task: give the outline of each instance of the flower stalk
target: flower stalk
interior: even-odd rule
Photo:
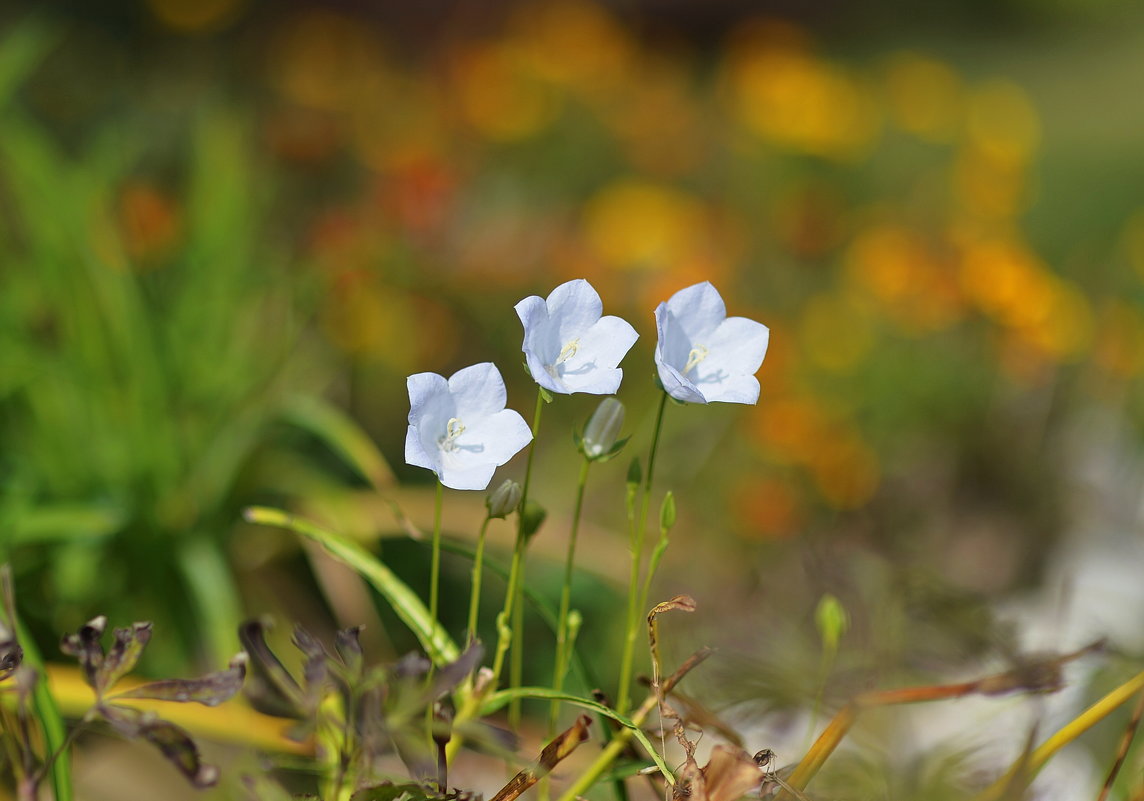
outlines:
[[[640,578],[644,543],[656,457],[668,395],[664,391],[661,395],[656,417],[642,492],[640,517],[638,524],[632,527],[630,547],[632,560],[629,584],[625,637],[622,654],[616,708],[621,714],[626,713],[630,696],[629,690],[633,668],[634,650],[640,627],[640,616],[641,591]]]
[[[552,687],[558,692],[562,691],[571,656],[570,628],[570,613],[571,589],[576,547],[585,491],[591,460],[585,456],[582,463],[577,485],[576,498],[570,532],[557,621],[558,625],[556,645],[556,651]],[[555,700],[551,702],[549,718],[549,736],[554,736],[558,720],[560,702]]]

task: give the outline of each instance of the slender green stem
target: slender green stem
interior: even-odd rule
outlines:
[[[472,571],[471,592],[470,605],[467,630],[467,641],[470,645],[477,637],[477,629],[483,566],[483,556],[487,530],[492,518],[486,515],[479,532]]]
[[[656,455],[668,396],[665,391],[661,396],[652,437],[643,491],[639,524],[634,528],[631,546],[632,562],[629,585],[626,628],[617,695],[616,710],[622,714],[626,712],[629,701],[629,691],[633,666],[634,648],[639,631],[640,603],[640,572]]]
[[[555,660],[552,687],[557,692],[562,692],[570,658],[568,645],[569,625],[568,619],[570,611],[571,589],[577,540],[587,479],[591,461],[585,457],[582,464],[577,486],[576,498],[571,526],[559,608]],[[555,734],[560,707],[559,701],[553,701],[550,708],[549,725],[548,733],[550,738]]]
[[[648,599],[652,582],[661,559],[668,545],[668,530],[661,526],[659,539],[652,553],[647,571],[646,571],[637,609],[645,611],[648,607]]]
[[[508,651],[512,638],[509,623],[512,614],[513,602],[519,582],[521,560],[523,555],[522,538],[518,538],[511,562],[505,598],[504,608],[498,616],[496,621],[498,634],[497,646],[494,658],[492,687],[496,688],[503,669],[504,658]]]
[[[74,797],[69,754],[71,739],[67,732],[56,701],[43,677],[45,673],[43,661],[33,639],[20,619],[12,621],[16,630],[17,641],[23,646],[25,661],[39,673],[41,680],[36,682],[32,695],[32,708],[41,728],[48,765],[40,769],[47,770],[51,780],[54,797],[57,801],[70,801]]]
[[[434,517],[434,525],[432,541],[429,614],[431,619],[438,622],[438,607],[442,517],[443,493],[443,484],[437,482]]]
[[[498,617],[497,622],[498,636],[497,647],[494,659],[492,688],[496,687],[502,672],[504,659],[513,638],[512,631],[518,624],[513,618],[516,597],[520,592],[522,584],[522,568],[525,545],[524,528],[524,510],[527,503],[530,485],[535,442],[539,429],[541,413],[544,403],[542,390],[538,388],[537,400],[531,429],[533,438],[529,448],[518,516],[518,531],[511,564],[503,611]]]
[[[439,623],[438,612],[440,560],[443,496],[443,484],[438,481],[436,491],[434,517],[434,526],[432,538],[429,615],[430,619],[435,623]],[[425,715],[426,735],[431,748],[434,744],[432,736],[433,712],[433,703],[427,706]],[[435,666],[431,663],[426,682],[432,682]]]
[[[527,459],[525,477],[522,487],[521,513],[518,517],[518,541],[521,552],[518,581],[512,604],[512,644],[510,678],[510,687],[521,687],[523,676],[524,635],[523,616],[524,605],[521,589],[524,583],[526,542],[524,532],[525,518],[524,513],[528,502],[535,445],[539,430],[541,415],[544,404],[544,390],[538,387],[537,399],[531,428],[533,439],[530,445]],[[508,715],[510,726],[514,732],[519,728],[522,710],[522,703],[520,699],[514,699],[510,705]]]

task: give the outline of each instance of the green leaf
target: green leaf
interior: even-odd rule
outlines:
[[[456,661],[459,656],[459,650],[442,626],[430,616],[428,610],[416,594],[379,560],[355,542],[281,510],[264,507],[249,507],[243,515],[251,523],[285,528],[320,543],[334,558],[352,568],[370,583],[389,603],[397,615],[415,635],[434,664],[441,666]]]
[[[337,407],[320,398],[307,396],[295,396],[287,401],[284,411],[286,420],[314,434],[336,452],[377,490],[393,486],[395,479],[389,465],[368,435],[357,423]]]
[[[17,544],[99,539],[110,535],[119,530],[125,521],[125,515],[119,510],[111,507],[94,505],[56,505],[14,510],[8,524],[8,535],[12,544]]]
[[[542,687],[519,687],[505,689],[488,696],[481,708],[481,715],[489,715],[517,699],[533,698],[562,701],[588,709],[613,720],[631,731],[633,736],[646,750],[668,781],[674,784],[674,775],[643,731],[628,718],[616,712],[609,707],[596,701]]]

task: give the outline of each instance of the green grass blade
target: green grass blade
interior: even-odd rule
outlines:
[[[526,602],[538,615],[554,636],[557,631],[557,611],[554,606],[546,602],[536,590],[526,585],[522,589]],[[601,683],[584,658],[578,645],[574,643],[571,666],[573,671],[585,687],[599,687]],[[463,557],[472,562],[475,558],[475,550],[459,542],[442,538],[441,546],[443,551]],[[483,563],[486,570],[495,575],[507,584],[509,573],[508,567],[492,559],[486,554]]]
[[[285,528],[318,542],[335,558],[358,572],[388,601],[395,612],[414,634],[434,664],[440,666],[455,662],[459,655],[458,648],[441,625],[430,617],[428,610],[417,595],[379,560],[355,542],[281,510],[264,507],[250,507],[244,511],[245,519],[251,523]]]
[[[629,718],[596,701],[542,687],[519,687],[503,689],[489,696],[481,707],[481,716],[491,714],[515,700],[529,698],[561,701],[588,709],[613,720],[631,731],[633,736],[645,749],[669,782],[674,784],[674,775],[644,732]]]
[[[337,453],[378,491],[394,485],[394,476],[387,462],[367,434],[348,416],[335,406],[319,398],[303,396],[295,396],[287,401],[284,411],[285,420],[315,435]]]
[[[45,751],[47,755],[57,754],[48,773],[53,789],[55,801],[72,801],[74,796],[69,753],[64,747],[67,736],[65,725],[57,704],[47,685],[44,663],[29,633],[21,621],[16,620],[17,638],[24,651],[24,661],[37,671],[39,679],[36,683],[32,697],[33,708],[43,733]]]

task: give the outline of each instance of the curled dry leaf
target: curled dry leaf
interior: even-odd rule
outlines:
[[[586,715],[580,715],[575,723],[545,746],[537,763],[533,766],[518,772],[490,801],[513,801],[537,782],[588,738],[588,730],[592,719]]]
[[[107,618],[101,615],[87,622],[74,634],[65,635],[61,641],[60,648],[65,654],[75,657],[80,663],[86,683],[98,692],[99,688],[98,674],[104,660],[104,651],[100,641],[107,624]]]
[[[159,718],[152,713],[115,705],[99,705],[98,711],[117,733],[129,739],[142,739],[152,744],[197,788],[210,787],[217,783],[219,776],[218,768],[203,762],[196,744],[184,730],[174,724]]]
[[[195,679],[175,679],[150,682],[114,696],[114,700],[121,699],[147,699],[177,702],[194,702],[209,706],[216,706],[232,698],[242,687],[246,672],[247,656],[244,652],[239,652],[231,661],[227,669],[209,674]]]
[[[242,624],[239,629],[239,639],[249,657],[248,677],[244,691],[252,706],[257,710],[271,716],[304,720],[308,715],[301,687],[265,642],[266,623],[255,619]]]

